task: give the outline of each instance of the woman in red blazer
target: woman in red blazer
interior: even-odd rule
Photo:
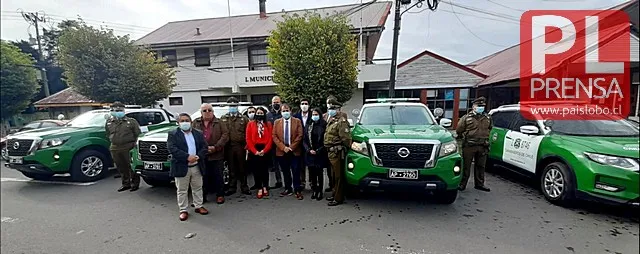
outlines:
[[[246,129],[246,137],[247,149],[249,152],[249,159],[253,161],[251,164],[255,167],[253,170],[257,180],[255,184],[256,188],[258,189],[257,198],[261,198],[264,196],[268,196],[269,178],[268,166],[271,161],[270,152],[272,148],[272,125],[266,118],[266,111],[261,107],[257,107],[255,115],[255,120],[248,122]]]

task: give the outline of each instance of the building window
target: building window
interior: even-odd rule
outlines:
[[[428,90],[427,95],[427,105],[432,112],[436,108],[441,108],[445,111],[443,117],[446,118],[453,119],[454,105],[454,99],[455,89],[437,89],[435,90]],[[433,95],[430,99],[428,95]],[[433,91],[435,92],[428,92]]]
[[[259,46],[250,47],[249,50],[249,70],[267,70],[272,68],[268,65],[269,59],[268,60],[266,45],[261,45]]]
[[[181,97],[169,97],[169,105],[174,106],[179,106],[183,105],[183,98]]]
[[[230,97],[234,97],[238,99],[241,102],[246,102],[247,100],[247,96],[245,95],[235,95],[231,96],[205,96],[201,97],[202,102],[205,103],[225,103]]]
[[[194,63],[196,67],[205,66],[211,66],[210,52],[209,48],[195,48],[194,51],[195,61]]]
[[[165,60],[168,65],[172,67],[177,67],[177,55],[176,50],[164,50],[162,51],[161,52],[162,56]]]
[[[254,105],[258,105],[269,106],[271,103],[273,97],[277,95],[275,94],[257,94],[251,96],[251,101]]]
[[[476,92],[472,90],[474,89],[465,88],[461,88],[463,89],[459,89],[459,103],[458,107],[459,113],[459,117],[461,117],[466,114],[467,114],[469,110],[472,106],[474,98],[472,94]]]

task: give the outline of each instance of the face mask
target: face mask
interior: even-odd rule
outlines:
[[[286,119],[289,119],[290,117],[290,112],[282,112],[282,117]]]
[[[265,115],[255,115],[255,119],[259,121],[264,121],[265,119]]]
[[[179,125],[180,129],[184,130],[182,131],[187,131],[191,129],[191,123],[189,122],[180,122]]]
[[[480,106],[476,107],[476,113],[482,114],[483,113],[485,108],[483,107],[485,106]]]
[[[123,118],[125,115],[125,113],[121,111],[113,111],[115,112],[111,112],[111,115],[119,119]]]
[[[255,113],[249,113],[248,115],[249,119],[254,119],[255,115]]]
[[[320,116],[318,115],[313,115],[312,118],[313,121],[318,121],[320,118]]]
[[[328,109],[328,114],[333,117],[334,116],[336,115],[337,111],[334,109],[330,109],[329,111]]]
[[[278,111],[280,108],[280,104],[272,104],[272,109],[276,111]]]
[[[302,105],[300,106],[302,111],[305,112],[307,112],[309,108],[309,105]]]
[[[238,112],[238,108],[236,107],[229,107],[229,112],[233,114],[237,113]]]

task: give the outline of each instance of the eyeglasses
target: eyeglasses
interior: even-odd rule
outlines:
[[[205,110],[201,110],[201,112],[213,112],[213,110],[209,109],[203,109]]]

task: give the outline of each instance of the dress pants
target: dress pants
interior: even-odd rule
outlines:
[[[298,160],[301,158],[299,156],[295,156],[292,152],[290,152],[278,157],[278,161],[280,165],[284,179],[284,186],[286,190],[294,191],[298,192],[302,190],[301,188],[300,177],[299,164]]]
[[[203,191],[204,197],[213,192],[215,192],[217,197],[224,197],[223,169],[224,169],[223,162],[222,160],[211,160],[207,162],[206,174],[203,177]]]
[[[249,156],[249,160],[251,165],[254,173],[255,185],[258,189],[265,188],[269,188],[269,176],[268,165],[271,158],[268,153],[262,156],[258,156],[250,153]],[[260,150],[264,149],[264,145],[260,144],[256,144],[256,150]]]
[[[309,176],[311,184],[311,189],[316,192],[323,192],[324,180],[323,168],[314,166],[309,166]]]
[[[194,167],[189,167],[186,176],[182,177],[175,177],[175,182],[177,189],[177,200],[180,212],[186,212],[188,208],[188,192],[190,186],[193,199],[193,203],[195,208],[201,208],[203,203],[203,177],[201,174],[199,166],[192,166]]]
[[[140,184],[140,176],[132,171],[131,164],[130,150],[124,149],[115,149],[110,151],[114,162],[121,176],[122,187],[138,187]]]
[[[247,178],[245,170],[246,156],[245,144],[231,144],[230,146],[228,159],[229,173],[229,191],[237,191],[237,182],[239,181],[241,185],[240,187],[242,191],[248,191]]]

